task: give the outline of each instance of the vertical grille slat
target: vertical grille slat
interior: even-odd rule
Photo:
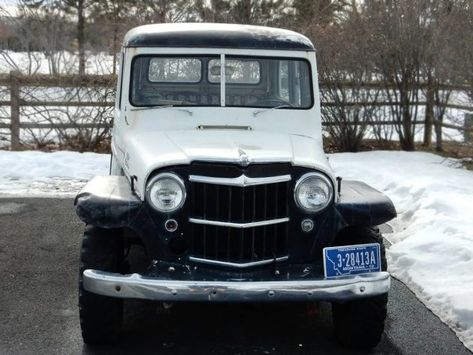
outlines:
[[[267,207],[268,197],[268,187],[266,184],[264,187],[263,212],[263,220],[266,220],[267,218],[267,213],[268,205]],[[263,237],[262,235],[263,242],[262,255],[261,255],[264,259],[266,256],[266,240],[267,226],[264,226],[263,229]]]
[[[206,256],[207,247],[207,226],[205,225],[203,225],[203,253],[204,259],[207,255]],[[207,215],[206,211],[207,203],[207,199],[205,198],[207,190],[206,187],[208,186],[205,184],[203,184],[203,197],[204,197],[202,202],[203,208],[203,218],[206,219],[206,215]]]
[[[275,200],[274,207],[274,215],[278,215],[278,212],[280,208],[279,203],[278,192],[279,194],[279,184],[274,184],[274,202]],[[279,227],[278,225],[274,225],[274,234],[273,238],[274,238],[272,255],[275,259],[277,255],[278,239],[278,235]]]
[[[220,216],[220,203],[219,186],[217,185],[215,185],[215,205],[216,217],[219,218]],[[219,229],[217,226],[215,229],[215,254],[216,258],[219,258]]]
[[[286,223],[285,228],[285,242],[284,240],[286,247],[289,243],[289,223]],[[288,217],[289,215],[289,201],[287,197],[285,200],[285,213]],[[289,196],[289,190],[290,186],[288,181],[286,184],[286,195]]]
[[[214,182],[207,182],[202,180],[191,180],[191,199],[189,217],[203,221],[228,222],[236,224],[277,220],[289,217],[289,192],[293,183],[287,180],[264,183],[246,186],[227,185]],[[245,263],[284,257],[288,255],[288,243],[289,223],[285,221],[280,223],[240,228],[233,226],[207,224],[203,222],[191,222],[189,240],[189,256],[211,260],[233,263]],[[254,170],[267,173],[266,169]],[[278,169],[278,176],[283,174]]]
[[[252,262],[255,258],[255,236],[256,228],[252,228],[251,233],[251,260]],[[256,211],[257,207],[256,202],[256,187],[253,187],[252,192],[253,196],[252,207],[253,214],[252,212],[252,219],[253,221],[256,220]]]
[[[244,260],[244,249],[245,229],[241,229],[240,232],[240,247],[239,260],[242,261]],[[240,213],[241,215],[241,221],[244,222],[245,220],[245,195],[246,189],[242,187],[241,196],[241,209]]]
[[[231,228],[226,228],[228,229],[227,234],[227,261],[230,261],[231,259],[231,233]],[[231,220],[232,216],[232,187],[228,188],[228,220]]]

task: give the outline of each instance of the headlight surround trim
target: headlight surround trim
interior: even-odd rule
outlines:
[[[147,184],[146,191],[146,198],[151,207],[155,210],[161,213],[171,213],[176,211],[180,209],[184,204],[186,200],[187,196],[186,188],[183,179],[176,174],[172,173],[164,172],[165,173],[160,173],[151,178]],[[180,202],[174,207],[170,209],[165,210],[161,209],[154,203],[151,195],[151,191],[156,182],[162,179],[170,179],[175,181],[180,188],[182,193],[182,197]]]
[[[334,194],[334,189],[332,181],[328,178],[325,174],[317,172],[310,172],[301,176],[297,181],[295,185],[294,192],[294,200],[298,208],[307,213],[316,213],[321,211],[325,209],[332,202]],[[314,208],[308,208],[302,205],[299,199],[299,191],[303,183],[310,179],[315,177],[327,185],[329,191],[329,195],[326,202],[320,207]]]

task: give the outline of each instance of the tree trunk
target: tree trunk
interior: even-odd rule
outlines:
[[[427,89],[426,98],[425,116],[424,131],[424,141],[423,145],[426,147],[431,147],[432,143],[432,133],[434,118],[434,89],[432,85],[431,80],[429,80],[429,84]]]
[[[79,75],[85,75],[85,28],[84,5],[84,0],[78,0],[78,5],[77,9],[78,13],[77,32],[78,47],[79,55]]]
[[[436,142],[436,151],[441,152],[443,151],[443,147],[442,130],[442,124],[443,118],[439,117],[435,122],[435,126]]]
[[[244,0],[242,3],[242,11],[241,15],[242,17],[243,23],[247,24],[251,24],[252,23],[251,18],[252,18],[251,14],[252,6],[254,6],[254,4],[252,4],[251,0]]]
[[[112,51],[113,61],[112,74],[115,75],[116,75],[117,57],[118,37],[118,29],[116,24],[114,25],[113,36]]]
[[[19,108],[20,94],[20,89],[18,79],[19,72],[10,72],[10,99],[11,119],[10,123],[11,137],[11,151],[20,150],[20,112]]]
[[[409,99],[407,87],[408,86],[403,82],[399,88],[400,93],[401,117],[402,122],[401,127],[402,134],[400,134],[400,144],[402,149],[408,151],[415,151],[414,137],[415,131],[413,128],[412,118],[410,108],[411,110],[411,103]]]

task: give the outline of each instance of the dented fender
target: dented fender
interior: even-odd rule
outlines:
[[[375,226],[386,222],[396,217],[397,215],[394,205],[390,199],[383,193],[360,181],[344,180],[341,185],[340,198],[335,207],[339,213],[345,225],[360,226]]]
[[[138,214],[143,206],[143,202],[132,192],[130,184],[125,176],[97,176],[88,182],[76,197],[74,203],[76,209],[76,213],[83,222],[99,227],[106,228],[118,228],[128,226]]]

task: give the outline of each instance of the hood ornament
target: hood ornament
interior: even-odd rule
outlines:
[[[240,148],[238,149],[239,157],[239,162],[241,166],[246,167],[250,164],[250,159],[246,152]]]

